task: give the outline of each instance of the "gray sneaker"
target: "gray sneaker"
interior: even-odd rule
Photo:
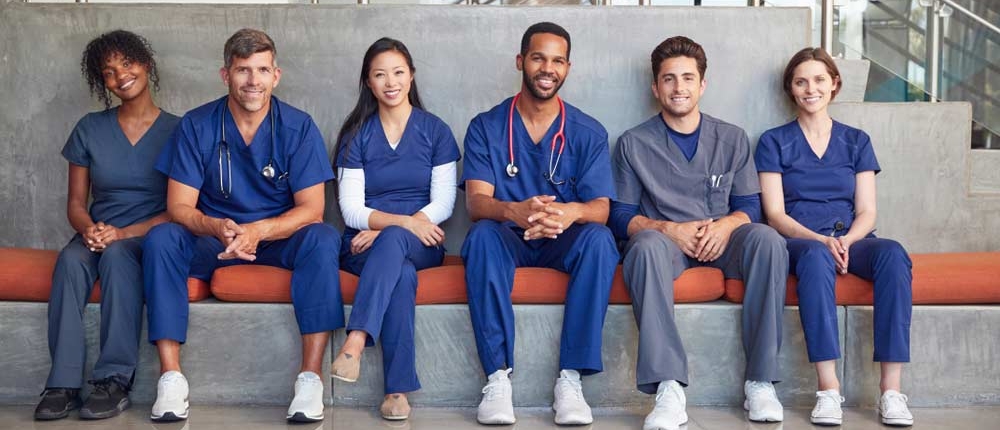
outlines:
[[[511,369],[501,369],[488,376],[488,384],[482,389],[483,398],[478,407],[477,421],[482,424],[498,424],[507,425],[515,423],[515,418],[512,401],[512,389],[511,382],[508,375],[511,373]]]

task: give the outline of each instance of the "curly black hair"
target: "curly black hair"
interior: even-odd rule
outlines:
[[[125,60],[146,66],[149,78],[154,90],[159,91],[159,78],[155,60],[153,56],[155,52],[147,40],[143,37],[131,32],[123,30],[115,30],[99,36],[88,43],[83,53],[81,63],[81,72],[87,81],[91,95],[97,95],[106,108],[111,108],[111,94],[105,84],[102,72],[106,60],[115,54],[121,54]]]

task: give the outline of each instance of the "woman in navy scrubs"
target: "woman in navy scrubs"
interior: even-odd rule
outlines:
[[[180,118],[160,110],[154,103],[150,92],[159,85],[153,50],[145,39],[130,32],[119,30],[104,34],[89,42],[84,52],[81,67],[90,89],[104,104],[105,110],[88,114],[77,123],[61,153],[69,163],[67,213],[70,224],[77,233],[59,254],[53,276],[48,312],[48,340],[52,364],[43,397],[35,411],[35,419],[46,420],[66,417],[71,410],[81,407],[79,396],[86,358],[84,310],[96,279],[101,281],[100,353],[90,381],[94,388],[80,411],[80,418],[91,419],[110,418],[130,406],[128,395],[138,359],[139,338],[142,322],[143,297],[141,243],[149,228],[166,220],[165,207],[166,179],[152,166]],[[111,93],[122,102],[112,109]]]
[[[755,160],[762,186],[762,205],[769,224],[787,238],[791,273],[796,275],[801,318],[810,362],[815,363],[818,379],[817,402],[810,419],[815,424],[839,425],[842,421],[840,387],[836,374],[836,359],[840,358],[835,297],[836,275],[850,273],[874,282],[874,360],[881,363],[881,397],[879,409],[883,424],[912,426],[913,418],[906,405],[907,397],[899,392],[902,364],[909,361],[909,333],[911,314],[911,262],[906,252],[898,242],[873,236],[876,217],[876,193],[875,176],[880,170],[869,136],[863,131],[832,120],[827,108],[842,86],[841,76],[832,58],[820,48],[806,48],[797,53],[784,70],[783,89],[797,107],[797,120],[764,132],[756,149]]]
[[[456,164],[461,155],[450,128],[441,120],[423,109],[417,90],[412,59],[405,45],[397,40],[382,38],[369,47],[364,58],[360,77],[358,102],[340,130],[334,161],[339,170],[339,203],[346,226],[341,249],[341,268],[361,277],[347,328],[348,336],[332,366],[332,377],[353,383],[359,376],[362,349],[378,340],[382,343],[385,399],[380,409],[383,418],[391,420],[407,419],[410,410],[405,393],[420,389],[415,367],[414,342],[414,312],[418,270],[441,265],[444,254],[444,232],[438,225],[452,215],[456,191]]]

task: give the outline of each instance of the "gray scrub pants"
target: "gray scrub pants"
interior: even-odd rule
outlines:
[[[91,376],[95,380],[113,377],[128,385],[137,364],[143,310],[142,257],[142,237],[115,241],[101,253],[90,252],[80,235],[76,235],[60,253],[54,271],[48,310],[48,341],[52,365],[46,384],[47,388],[78,388],[82,387],[86,354],[84,310],[97,278],[101,279],[100,355]]]
[[[716,261],[702,263],[687,257],[674,242],[658,231],[645,229],[632,236],[625,249],[624,266],[624,281],[631,295],[634,313],[639,330],[639,341],[636,376],[638,390],[648,394],[655,394],[660,381],[675,380],[686,386],[688,382],[687,358],[675,323],[673,282],[686,269],[693,266],[707,266],[721,269],[726,279],[741,279],[746,286],[742,317],[742,341],[746,354],[745,378],[749,380],[778,382],[777,356],[780,349],[782,329],[782,314],[785,298],[788,259],[784,239],[770,227],[760,224],[745,224],[734,230],[726,249]]]

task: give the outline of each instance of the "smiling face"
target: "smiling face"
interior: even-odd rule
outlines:
[[[234,57],[229,68],[223,68],[219,71],[224,83],[228,86],[230,99],[247,114],[257,112],[269,105],[272,90],[277,86],[280,80],[281,70],[275,66],[273,53],[269,51],[254,53],[250,57],[244,58]]]
[[[404,55],[398,51],[390,50],[379,54],[372,59],[367,79],[366,84],[377,100],[380,108],[385,109],[409,104],[409,93],[413,79],[413,75]]]
[[[559,36],[549,33],[538,33],[531,36],[527,51],[523,56],[519,54],[516,61],[517,69],[522,72],[523,85],[533,97],[539,100],[549,100],[557,94],[569,72],[570,64],[568,57],[568,44],[566,40]]]
[[[666,115],[677,118],[682,118],[698,113],[698,104],[707,84],[699,72],[697,62],[694,58],[683,56],[664,59],[661,63],[658,74],[652,85],[652,92],[660,104],[662,112]]]
[[[833,77],[822,62],[815,60],[808,60],[796,66],[792,75],[790,86],[790,93],[800,113],[813,114],[826,110],[839,88],[840,83],[839,78]]]
[[[148,91],[149,78],[147,65],[129,60],[119,53],[115,52],[107,56],[101,71],[105,87],[123,102],[134,99]]]

